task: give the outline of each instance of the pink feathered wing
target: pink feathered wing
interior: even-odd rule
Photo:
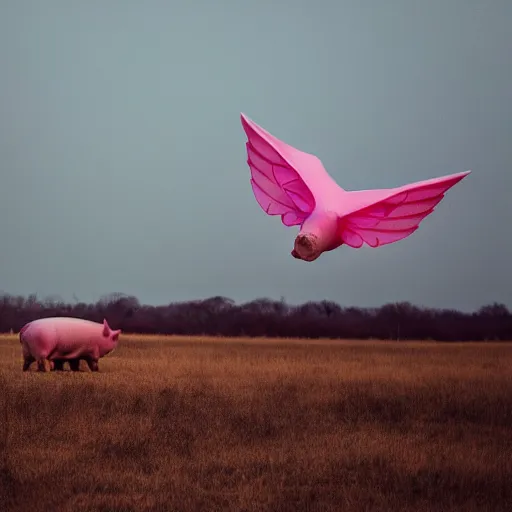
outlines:
[[[251,184],[256,199],[261,208],[269,215],[280,215],[284,225],[288,226],[301,225],[307,217],[311,214],[315,207],[315,199],[298,172],[289,164],[283,156],[288,148],[297,151],[278,140],[276,145],[281,144],[280,148],[275,147],[267,140],[269,135],[273,139],[266,131],[248,119],[242,114],[241,118],[243,127],[246,133],[248,140],[246,144],[247,152],[247,160],[251,173]]]
[[[434,211],[435,206],[444,198],[444,193],[472,171],[468,171],[394,188],[357,191],[346,191],[332,179],[316,156],[301,151],[283,142],[242,114],[241,121],[248,140],[246,144],[249,167],[251,171],[251,183],[256,200],[268,215],[281,215],[282,222],[287,226],[302,225],[315,209],[321,212],[335,212],[339,219],[338,241],[359,249],[365,243],[371,247],[377,247],[398,241],[410,235],[417,230],[421,221]]]
[[[422,220],[433,212],[437,204],[443,199],[445,192],[465,177],[470,171],[460,173],[406,185],[395,189],[373,190],[349,192],[347,204],[344,205],[346,209],[352,209],[351,213],[347,213],[340,218],[340,231],[343,242],[352,247],[359,248],[365,243],[371,247],[377,247],[395,242],[407,237],[417,230]]]

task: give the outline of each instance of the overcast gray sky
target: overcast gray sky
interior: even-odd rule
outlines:
[[[10,293],[50,295],[93,301],[108,292],[126,292],[152,304],[224,294],[240,302],[266,296],[296,303],[330,298],[344,305],[377,306],[390,301],[408,300],[420,305],[470,310],[495,300],[512,306],[511,238],[512,194],[512,2],[508,0],[217,0],[87,0],[0,0],[0,289]],[[473,173],[453,188],[416,233],[403,241],[378,249],[341,247],[308,264],[290,256],[297,228],[288,228],[259,209],[250,187],[240,111],[286,142],[318,156],[338,183],[347,190],[388,187],[472,169]]]

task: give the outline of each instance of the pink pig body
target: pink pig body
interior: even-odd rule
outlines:
[[[117,346],[121,330],[111,330],[106,320],[102,324],[77,318],[63,317],[40,318],[27,324],[20,330],[20,338],[24,358],[23,371],[27,371],[33,361],[38,361],[38,371],[46,371],[45,360],[48,359],[51,363],[65,360],[76,363],[81,359],[85,359],[91,371],[98,371],[98,360],[114,350]]]

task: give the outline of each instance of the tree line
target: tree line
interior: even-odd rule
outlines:
[[[25,297],[6,294],[0,295],[0,332],[18,332],[24,324],[38,318],[57,316],[71,316],[101,322],[106,317],[111,327],[121,329],[126,333],[192,335],[292,337],[315,338],[415,340],[461,341],[512,340],[512,314],[505,305],[496,303],[484,306],[472,313],[466,313],[451,309],[420,308],[407,302],[392,303],[376,308],[343,307],[332,301],[309,302],[299,305],[289,305],[283,300],[258,299],[238,305],[231,299],[219,296],[201,300],[178,302],[157,306],[141,304],[136,297],[119,293],[102,296],[96,303],[75,302],[69,303],[57,298],[38,299],[36,295]]]

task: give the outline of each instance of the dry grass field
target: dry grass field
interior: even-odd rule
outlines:
[[[17,336],[0,336],[0,509],[6,511],[332,511],[512,511],[512,343],[463,344],[270,340],[123,336],[117,351],[100,361],[100,373],[83,372],[21,373],[21,350]]]

